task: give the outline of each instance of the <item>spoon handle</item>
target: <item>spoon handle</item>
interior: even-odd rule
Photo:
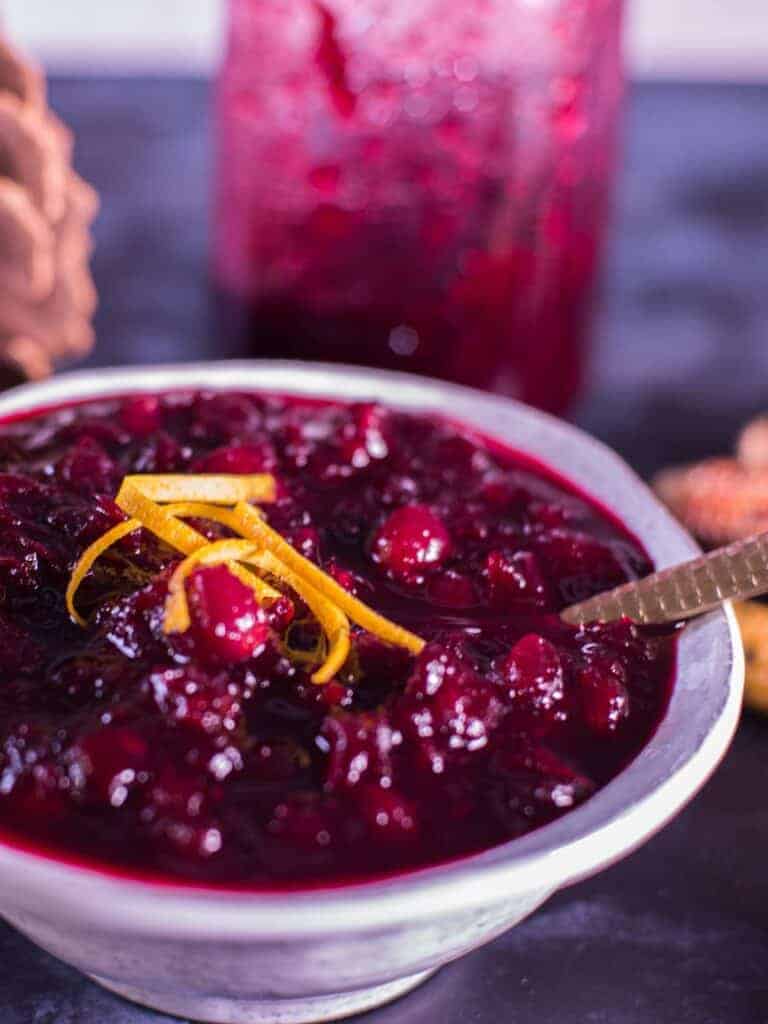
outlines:
[[[738,541],[682,564],[661,570],[640,580],[623,585],[566,608],[561,614],[562,620],[574,625],[596,621],[609,621],[626,617],[640,624],[661,624],[687,619],[711,610],[728,599],[748,599],[768,592],[768,533],[761,533],[751,538]]]

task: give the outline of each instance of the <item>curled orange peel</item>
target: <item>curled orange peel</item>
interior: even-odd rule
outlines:
[[[130,518],[107,532],[84,552],[73,571],[66,593],[67,608],[75,623],[86,626],[74,605],[75,593],[98,557],[119,539],[142,527],[185,556],[170,578],[163,629],[166,633],[183,632],[191,626],[185,581],[196,568],[224,563],[229,571],[252,590],[261,604],[279,599],[282,593],[262,577],[282,582],[304,601],[328,640],[324,660],[310,678],[319,685],[329,682],[345,663],[350,653],[350,620],[386,642],[418,655],[426,643],[419,637],[382,616],[348,593],[317,565],[307,559],[265,522],[261,510],[248,503],[253,501],[274,502],[277,490],[274,478],[266,474],[242,475],[217,474],[130,475],[124,478],[115,502]],[[225,526],[237,536],[211,542],[183,518],[205,519]]]
[[[207,538],[159,505],[154,499],[147,497],[140,485],[136,483],[137,477],[127,477],[123,482],[117,496],[116,502],[123,512],[139,521],[169,546],[187,555],[192,553],[208,543]]]
[[[65,594],[65,601],[69,616],[79,625],[85,628],[86,622],[77,612],[74,602],[75,595],[85,577],[97,559],[110,547],[124,537],[142,526],[141,522],[137,519],[132,518],[118,524],[104,534],[88,547],[76,565],[71,575]]]
[[[237,539],[226,539],[206,545],[184,559],[175,570],[170,580],[165,610],[164,629],[165,633],[184,632],[191,626],[186,591],[186,581],[197,568],[225,563],[230,570],[240,562],[250,565],[283,581],[301,597],[322,627],[330,642],[327,655],[322,665],[312,676],[312,681],[321,684],[328,682],[344,664],[349,653],[350,626],[347,617],[324,596],[267,551],[259,551],[252,541]],[[259,579],[260,584],[273,596],[280,596],[278,592]],[[257,577],[250,573],[251,579],[244,582],[252,588]],[[244,579],[240,572],[235,572],[239,579]]]
[[[279,578],[300,596],[317,620],[328,638],[329,644],[325,660],[319,669],[311,675],[312,683],[323,684],[329,682],[345,663],[350,651],[350,624],[346,613],[304,577],[295,572],[272,552],[267,549],[246,557],[246,562],[255,566],[271,576]]]
[[[425,640],[380,615],[352,595],[321,569],[298,552],[253,509],[244,503],[239,503],[234,510],[239,530],[245,536],[276,556],[298,576],[307,581],[315,589],[343,611],[356,624],[388,643],[405,648],[413,654],[419,654],[425,646]]]
[[[189,610],[186,595],[186,582],[190,575],[199,567],[225,564],[242,559],[255,551],[254,543],[241,539],[227,539],[206,544],[185,558],[177,567],[170,578],[165,607],[164,630],[166,634],[177,632],[185,632],[190,626]]]

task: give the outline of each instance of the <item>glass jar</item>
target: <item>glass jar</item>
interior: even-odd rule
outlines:
[[[218,170],[216,183],[215,276],[229,330],[239,335],[238,351],[256,355],[361,363],[424,373],[506,393],[551,410],[562,411],[578,389],[592,287],[612,177],[615,128],[622,89],[620,46],[622,0],[231,0],[228,43],[217,89]]]

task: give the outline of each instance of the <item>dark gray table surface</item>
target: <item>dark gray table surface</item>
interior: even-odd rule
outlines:
[[[768,87],[643,85],[632,93],[614,239],[607,259],[589,391],[576,414],[579,422],[614,445],[644,474],[667,462],[727,449],[742,419],[768,403]],[[512,932],[448,968],[410,996],[365,1018],[371,1024],[751,1024],[768,1021],[768,729],[768,724],[747,715],[721,768],[688,809],[657,837],[619,865],[559,895]],[[217,342],[209,323],[206,283],[207,209],[210,169],[207,86],[198,80],[58,80],[52,82],[52,103],[77,131],[77,165],[102,193],[103,209],[96,227],[95,274],[102,301],[97,320],[99,343],[89,365],[199,358],[217,355]],[[149,1024],[171,1019],[123,1003],[36,948],[9,928],[0,925],[0,1024]]]

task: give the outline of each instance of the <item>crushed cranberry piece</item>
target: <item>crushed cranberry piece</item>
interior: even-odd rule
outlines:
[[[552,725],[562,718],[565,693],[564,675],[559,655],[552,643],[535,634],[529,634],[520,639],[502,661],[501,672],[507,699],[515,712],[535,718]]]
[[[154,702],[160,711],[174,721],[181,722],[210,734],[233,732],[239,723],[241,709],[240,688],[223,673],[213,677],[191,666],[159,669],[149,674],[149,681]]]
[[[625,572],[615,552],[605,544],[581,532],[556,527],[539,535],[536,541],[536,552],[553,586],[558,590],[563,606],[583,599],[591,594],[617,585],[626,579]]]
[[[149,436],[137,455],[133,471],[137,473],[166,473],[182,471],[187,467],[187,452],[171,435],[161,429]]]
[[[543,824],[580,803],[594,791],[596,785],[590,778],[580,773],[564,760],[545,747],[524,745],[497,751],[492,758],[493,783],[489,790],[489,802],[493,811],[503,823],[510,835],[518,835],[527,831],[533,826]]]
[[[405,697],[401,703],[398,722],[405,736],[415,742],[418,752],[436,775],[442,773],[450,763],[487,747],[493,731],[502,719],[502,705],[491,683],[480,676],[460,651],[433,644],[427,646],[417,660],[414,672],[407,685]]]
[[[598,734],[614,733],[630,714],[630,701],[625,681],[625,673],[620,662],[616,661],[609,665],[601,665],[593,664],[583,669],[579,674],[578,679],[585,721],[590,728]]]
[[[83,495],[113,492],[118,481],[117,468],[105,449],[99,442],[86,435],[77,442],[57,465],[57,475],[62,484],[69,486]]]
[[[391,726],[383,713],[368,715],[349,713],[338,713],[327,717],[323,725],[319,740],[321,747],[327,754],[325,777],[325,787],[331,791],[350,789],[364,782],[373,781],[379,785],[390,786],[392,774],[391,756],[393,748],[399,744],[402,738]]]
[[[241,393],[172,392],[97,400],[0,424],[0,830],[40,846],[151,877],[253,887],[362,879],[428,865],[507,841],[564,814],[614,777],[645,744],[665,710],[674,663],[674,630],[652,631],[626,621],[570,628],[556,614],[563,603],[651,570],[643,549],[609,515],[532,460],[435,417],[409,414],[368,402],[353,405]],[[324,642],[316,622],[296,592],[263,602],[222,564],[198,569],[185,581],[191,624],[185,633],[164,633],[169,580],[181,557],[143,528],[122,539],[101,556],[77,592],[85,630],[68,620],[63,594],[73,566],[87,546],[124,518],[113,499],[125,474],[165,472],[275,473],[277,501],[263,506],[269,523],[348,592],[427,641],[418,657],[352,624],[351,654],[334,679],[322,686],[311,681]],[[225,527],[197,519],[191,524],[211,538],[225,536]]]
[[[535,555],[528,551],[516,551],[510,554],[497,550],[491,550],[486,559],[486,570],[489,583],[490,601],[495,607],[521,610],[527,607],[532,610],[544,610],[551,605],[551,596],[550,589]]]
[[[466,608],[477,604],[477,590],[471,578],[454,570],[446,570],[446,571],[430,579],[427,588],[427,596],[438,606],[448,608]]]

